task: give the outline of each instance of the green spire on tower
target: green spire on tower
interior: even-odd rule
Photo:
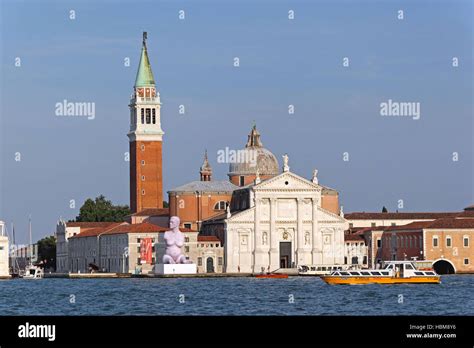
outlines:
[[[146,43],[147,36],[147,32],[143,32],[143,39],[142,48],[139,66],[137,74],[135,83],[135,87],[139,87],[154,86],[155,82],[152,71],[150,62],[148,57]]]

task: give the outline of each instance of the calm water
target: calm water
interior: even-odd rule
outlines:
[[[318,278],[308,277],[291,277],[287,279],[222,278],[172,279],[155,278],[151,279],[84,279],[0,280],[0,315],[199,315],[474,315],[474,275],[442,276],[442,285],[381,285],[329,286]],[[180,303],[180,294],[184,294],[185,303]],[[403,295],[403,303],[399,303],[399,295]],[[294,303],[288,302],[293,295]],[[75,299],[75,303],[70,303],[70,299]]]

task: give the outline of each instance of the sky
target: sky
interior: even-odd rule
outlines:
[[[0,219],[15,224],[17,242],[27,242],[29,214],[32,220],[34,240],[54,233],[58,218],[71,219],[76,217],[83,202],[102,194],[117,204],[129,204],[129,165],[124,154],[128,151],[129,101],[136,75],[143,30],[148,32],[148,52],[162,103],[164,191],[198,179],[204,151],[208,150],[215,180],[227,179],[228,164],[217,162],[217,152],[228,147],[235,150],[243,148],[255,120],[264,146],[273,152],[282,165],[282,154],[288,153],[290,170],[308,179],[317,167],[320,184],[339,190],[343,211],[381,211],[383,205],[390,211],[457,211],[474,203],[473,174],[473,5],[471,1],[207,1],[20,1],[0,0],[1,31],[0,124]],[[63,101],[95,103],[95,118],[55,116],[55,105]],[[413,102],[420,107],[419,119],[381,115],[381,102]],[[179,105],[185,105],[185,114],[179,114]],[[294,105],[294,114],[289,114],[288,105]],[[236,56],[241,66],[233,66]],[[344,66],[344,58],[348,58],[350,66]],[[186,17],[179,19],[181,9]]]

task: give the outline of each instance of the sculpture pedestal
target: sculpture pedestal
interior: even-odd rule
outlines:
[[[165,275],[180,274],[196,274],[197,272],[197,268],[196,264],[156,264],[155,267],[155,274]]]

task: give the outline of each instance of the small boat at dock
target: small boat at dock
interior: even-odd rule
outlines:
[[[364,284],[440,284],[440,276],[433,270],[421,270],[416,268],[415,264],[411,261],[387,261],[382,269],[364,270],[333,271],[330,275],[322,276],[320,278],[330,285],[341,284],[351,285]]]
[[[25,272],[23,276],[21,276],[21,278],[26,279],[42,279],[44,276],[44,272],[42,268],[38,266],[33,265],[29,264],[25,269]]]

